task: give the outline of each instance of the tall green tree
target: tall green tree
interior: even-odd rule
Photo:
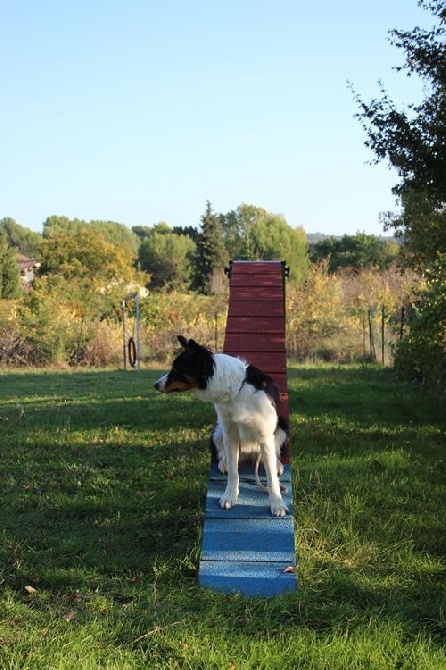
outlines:
[[[29,257],[34,258],[39,257],[39,250],[42,237],[40,234],[35,232],[30,229],[20,225],[12,217],[6,217],[0,220],[0,228],[3,229],[6,234],[9,246],[14,248],[19,252]]]
[[[285,219],[279,215],[266,214],[258,219],[251,229],[250,238],[251,249],[254,258],[266,260],[285,260],[290,268],[290,277],[299,282],[305,278],[309,269],[309,262],[307,253],[308,247],[305,231],[301,227],[293,228],[288,225]]]
[[[19,297],[21,292],[20,274],[17,261],[17,254],[15,250],[8,245],[7,237],[4,230],[0,227],[0,299],[15,299]]]
[[[368,136],[367,144],[372,150],[378,160],[386,159],[397,172],[400,182],[392,189],[400,199],[403,214],[387,217],[386,224],[404,236],[408,262],[423,274],[426,286],[420,295],[411,328],[399,342],[396,352],[396,362],[400,372],[423,381],[426,385],[444,392],[446,388],[446,339],[444,330],[445,316],[446,274],[446,43],[445,37],[446,11],[444,0],[419,0],[419,5],[432,14],[435,23],[431,29],[414,28],[410,31],[391,30],[391,42],[405,53],[405,63],[400,69],[410,75],[418,75],[424,83],[424,99],[419,105],[412,104],[406,109],[399,109],[383,89],[381,98],[366,103],[357,95],[360,111],[359,115]]]
[[[262,208],[250,204],[242,203],[236,210],[232,210],[225,215],[221,216],[224,239],[230,258],[244,260],[285,260],[290,267],[291,277],[299,282],[307,275],[309,267],[307,238],[304,231],[301,227],[294,228],[289,225],[283,216],[271,213]]]
[[[134,278],[134,271],[132,265],[133,258],[131,249],[127,246],[112,243],[105,238],[102,232],[84,223],[84,225],[76,226],[73,231],[58,226],[46,230],[41,249],[41,274],[56,274],[68,279],[86,279],[95,287],[101,287],[110,282],[131,282]]]
[[[199,292],[206,294],[211,293],[213,276],[223,269],[228,261],[228,254],[223,239],[223,234],[220,216],[215,213],[210,202],[207,200],[205,212],[201,218],[201,223],[195,258],[195,266],[193,288]]]
[[[249,227],[252,222],[245,215],[245,211],[248,206],[242,204],[235,210],[231,210],[225,214],[220,214],[224,242],[230,259],[246,260],[249,255],[248,245],[249,235]]]
[[[407,108],[398,108],[386,91],[382,87],[381,97],[366,103],[359,94],[355,96],[360,110],[358,115],[368,137],[366,144],[375,155],[377,161],[387,160],[400,179],[392,191],[401,199],[402,215],[386,216],[385,223],[388,228],[393,228],[404,237],[406,245],[411,254],[408,258],[419,269],[436,258],[438,252],[446,253],[446,43],[445,39],[446,11],[444,0],[420,0],[418,4],[433,15],[434,25],[429,29],[415,28],[409,31],[394,30],[390,31],[390,43],[403,51],[405,65],[396,68],[409,76],[418,75],[423,82],[425,95],[421,104],[409,104]]]
[[[230,258],[242,260],[255,260],[255,253],[252,246],[252,227],[259,221],[269,214],[264,209],[251,204],[241,203],[236,210],[232,210],[221,217],[224,239]]]
[[[330,236],[311,245],[309,254],[312,262],[318,262],[322,260],[328,260],[328,270],[331,274],[341,268],[361,269],[374,268],[383,270],[388,268],[396,259],[399,255],[400,248],[397,242],[359,232],[354,235],[345,235],[340,238]]]
[[[87,225],[93,230],[101,234],[104,239],[112,245],[116,247],[121,247],[124,254],[129,254],[134,259],[137,255],[139,247],[139,241],[138,237],[129,227],[119,223],[111,221],[95,220],[87,221],[79,219],[70,219],[64,216],[58,216],[54,215],[47,218],[43,225],[43,237],[46,238],[51,234],[57,231],[64,232],[71,234],[78,234],[80,230],[85,230]]]
[[[192,239],[195,243],[198,241],[199,233],[198,228],[194,226],[189,225],[185,226],[180,226],[176,225],[178,226],[173,226],[172,231],[175,234],[182,235],[186,235]]]
[[[165,230],[158,225],[151,228],[149,233],[142,239],[139,252],[139,265],[141,269],[149,274],[151,278],[149,287],[153,289],[163,288],[174,289],[188,289],[191,281],[192,271],[192,259],[196,250],[196,246],[192,239],[187,235],[174,234],[168,226]]]

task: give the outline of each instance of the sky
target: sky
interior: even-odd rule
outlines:
[[[170,225],[198,225],[209,200],[217,213],[225,213],[245,202],[284,216],[290,226],[302,226],[307,233],[342,234],[383,234],[379,213],[397,209],[391,190],[399,178],[385,163],[371,165],[374,155],[365,146],[366,135],[355,115],[358,110],[347,80],[366,102],[380,95],[380,80],[400,107],[422,99],[421,82],[393,69],[403,62],[403,53],[388,42],[388,30],[430,25],[432,17],[412,0],[321,0],[314,2],[295,0],[0,0],[0,219],[7,216],[39,233],[48,215],[116,221],[131,226],[166,222]]]

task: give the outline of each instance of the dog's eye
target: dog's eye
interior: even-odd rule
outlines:
[[[177,367],[176,367],[172,369],[172,377],[179,381],[185,381],[185,375],[183,371]]]

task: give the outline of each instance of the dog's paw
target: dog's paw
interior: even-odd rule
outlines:
[[[283,475],[284,469],[283,465],[279,459],[277,459],[277,473],[279,477]]]
[[[284,517],[289,512],[288,508],[281,498],[279,498],[270,501],[271,505],[271,512],[273,516],[278,517]]]
[[[218,463],[218,470],[223,474],[225,474],[227,471],[226,462],[225,458],[222,458]]]
[[[219,503],[221,508],[225,510],[229,510],[237,504],[238,496],[236,493],[233,493],[225,491],[225,492],[220,499]]]

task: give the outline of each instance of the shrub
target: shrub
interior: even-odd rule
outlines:
[[[395,367],[400,376],[412,380],[418,380],[429,389],[439,392],[446,392],[446,254],[438,254],[437,259],[433,265],[425,272],[424,281],[418,292],[418,300],[414,303],[408,331],[396,346],[395,357]]]
[[[78,343],[70,358],[70,364],[74,365],[98,367],[105,367],[111,365],[120,365],[123,359],[122,328],[116,323],[108,321],[93,321],[88,323],[83,323],[83,330],[82,334],[79,338]]]

